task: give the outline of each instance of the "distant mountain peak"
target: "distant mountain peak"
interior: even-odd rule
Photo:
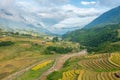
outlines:
[[[112,9],[104,13],[100,16],[87,25],[83,28],[91,28],[92,27],[105,25],[110,24],[115,24],[120,23],[120,6],[117,7]]]

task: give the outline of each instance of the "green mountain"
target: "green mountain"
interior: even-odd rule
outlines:
[[[87,25],[83,28],[89,28],[98,26],[102,26],[110,24],[118,24],[120,21],[120,6],[117,7],[108,11],[104,13],[100,16]]]
[[[120,40],[120,7],[116,7],[118,8],[115,8],[105,13],[93,21],[82,29],[67,33],[68,34],[63,35],[63,39],[69,40],[74,42],[78,42],[79,43],[86,48],[88,48],[86,49],[90,52],[109,52],[120,51],[120,44],[118,44]],[[117,12],[115,13],[112,12]]]

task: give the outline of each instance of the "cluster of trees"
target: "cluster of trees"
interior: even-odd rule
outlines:
[[[101,44],[97,47],[87,47],[88,51],[88,52],[92,53],[93,51],[97,53],[109,53],[113,52],[120,51],[120,44],[111,44],[111,42],[106,42]]]
[[[56,53],[63,54],[67,53],[72,52],[73,49],[70,47],[59,47],[53,46],[49,46],[45,49],[45,53],[48,54],[52,54]]]
[[[14,42],[10,41],[4,41],[0,42],[0,47],[3,46],[9,46],[14,44]]]
[[[110,24],[112,25],[108,25],[101,27],[97,27],[86,29],[85,29],[74,31],[68,34],[66,34],[62,37],[65,39],[69,38],[70,40],[74,42],[78,42],[82,45],[87,46],[85,47],[89,50],[88,51],[92,52],[92,51],[96,52],[100,51],[104,52],[108,51],[112,52],[108,49],[112,49],[110,48],[117,50],[119,49],[114,48],[112,48],[117,46],[110,45],[110,43],[112,43],[120,40],[120,38],[118,36],[118,29],[120,29],[120,24]],[[114,51],[113,49],[112,51]],[[109,42],[109,45],[108,43]],[[108,47],[109,46],[111,47]]]
[[[54,37],[52,40],[52,42],[58,42],[59,40],[59,38],[58,37]]]
[[[21,33],[17,32],[7,31],[3,31],[5,30],[0,29],[0,36],[6,35],[7,36],[21,36],[30,37],[34,37],[32,35],[28,33],[28,34]]]

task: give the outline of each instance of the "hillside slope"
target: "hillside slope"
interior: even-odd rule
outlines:
[[[82,29],[67,33],[68,34],[63,35],[63,39],[70,40],[74,42],[77,42],[86,47],[88,50],[88,51],[92,52],[91,51],[99,52],[97,51],[102,52],[106,52],[119,51],[119,46],[120,46],[119,44],[111,45],[112,43],[117,42],[120,40],[119,33],[120,35],[120,30],[119,32],[120,28],[120,6],[118,7],[113,9],[107,12],[102,15],[86,26]]]
[[[117,7],[108,11],[104,13],[100,16],[87,25],[83,28],[89,28],[97,26],[101,26],[111,24],[118,24],[120,21],[120,6]]]
[[[92,51],[109,52],[119,50],[119,49],[112,50],[114,49],[113,46],[115,45],[111,45],[111,43],[118,42],[120,39],[119,34],[120,24],[113,24],[111,25],[107,25],[103,27],[99,27],[87,29],[85,29],[74,31],[70,33],[63,36],[64,39],[72,40],[71,41],[80,43],[82,45],[86,46],[87,49],[91,51],[94,50]],[[118,46],[120,46],[118,43],[118,45],[116,44],[117,45],[116,48],[118,47],[119,48]],[[109,49],[111,50],[108,50]]]

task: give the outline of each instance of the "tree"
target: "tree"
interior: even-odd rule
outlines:
[[[55,37],[51,40],[54,42],[58,42],[59,41],[58,37]]]

